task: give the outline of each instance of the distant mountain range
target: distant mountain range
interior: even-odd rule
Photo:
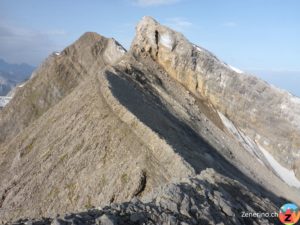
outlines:
[[[0,96],[4,96],[8,94],[11,89],[15,87],[18,83],[21,83],[28,79],[35,68],[35,67],[24,63],[20,64],[11,64],[6,62],[2,59],[0,59]]]

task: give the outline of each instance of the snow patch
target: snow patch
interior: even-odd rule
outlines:
[[[252,155],[262,164],[264,164],[260,159],[262,155],[261,154],[256,144],[251,138],[246,135],[241,131],[224,115],[220,112],[218,112],[219,115],[223,123],[227,129],[242,145],[248,152]]]
[[[266,159],[274,170],[282,180],[290,186],[294,186],[295,187],[300,188],[300,181],[297,179],[293,170],[290,170],[284,167],[279,163],[276,160],[268,151],[258,144],[258,146]]]
[[[26,83],[27,82],[24,82],[19,85],[17,86],[20,88],[24,87]]]
[[[226,63],[221,61],[220,62],[221,64],[231,70],[235,72],[240,74],[245,73],[243,71]]]
[[[300,106],[300,98],[296,97],[297,96],[293,96],[290,98],[291,102],[292,102],[296,104],[299,104]]]
[[[228,65],[229,68],[234,71],[240,74],[245,73],[243,71],[237,68],[230,65]]]
[[[10,97],[4,96],[0,96],[0,108],[5,107],[9,102],[12,98]]]
[[[120,51],[122,53],[126,53],[126,51],[122,46],[118,46],[117,48],[119,52]]]
[[[198,50],[196,51],[203,52],[203,49],[196,45],[193,45],[193,47],[194,47]]]
[[[170,49],[172,49],[173,48],[174,40],[171,36],[172,35],[166,34],[162,34],[159,41],[160,41],[161,44],[166,47]]]
[[[237,128],[226,116],[219,112],[218,113],[224,125],[232,135],[234,135],[241,144],[242,144],[244,148],[258,159],[258,161],[268,167],[267,165],[268,163],[271,167],[280,178],[286,183],[290,186],[300,188],[300,181],[297,179],[293,170],[290,170],[284,167],[279,163],[275,160],[275,159],[265,148],[260,145],[255,141],[254,141]],[[264,141],[265,146],[266,145],[270,144],[269,143],[268,141]],[[257,139],[261,139],[262,138],[258,135],[257,134]]]

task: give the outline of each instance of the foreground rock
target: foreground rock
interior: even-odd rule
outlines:
[[[85,212],[75,213],[71,213],[51,218],[38,220],[24,219],[18,221],[12,224],[59,224],[91,224],[114,225],[145,224],[153,225],[160,224],[179,225],[208,224],[280,224],[277,217],[270,217],[252,218],[242,217],[243,212],[255,213],[259,212],[266,213],[277,213],[279,208],[272,204],[268,198],[261,198],[260,193],[253,193],[243,186],[232,180],[222,176],[211,169],[207,169],[200,174],[194,177],[185,179],[179,182],[169,184],[158,189],[153,193],[146,197],[141,201],[136,198],[129,202],[118,204],[115,203],[101,209],[92,209]],[[280,200],[277,204],[283,203]]]

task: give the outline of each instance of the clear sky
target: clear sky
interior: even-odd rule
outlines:
[[[87,31],[94,31],[108,37],[113,37],[127,48],[129,47],[134,35],[134,27],[144,14],[151,16],[163,24],[180,31],[191,41],[211,51],[222,60],[245,71],[257,74],[266,80],[290,91],[294,94],[300,96],[300,73],[300,0],[294,0],[85,0],[28,0],[24,1],[12,0],[0,0],[0,57],[9,62],[19,63],[24,62],[34,65],[41,63],[45,57],[55,50],[60,50],[73,42],[82,34]]]

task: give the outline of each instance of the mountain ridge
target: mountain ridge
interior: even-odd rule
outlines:
[[[107,46],[113,45],[118,46],[112,39],[107,39],[95,33],[89,32],[82,35],[81,38],[72,45],[63,50],[59,55],[50,55],[45,61],[32,75],[31,81],[26,83],[27,88],[20,88],[15,94],[14,100],[18,98],[19,102],[12,101],[10,108],[19,107],[20,102],[25,102],[24,107],[19,111],[14,109],[10,110],[7,106],[0,112],[2,117],[0,124],[9,123],[9,126],[5,126],[5,128],[10,130],[8,133],[5,129],[0,131],[0,143],[4,141],[7,133],[14,135],[20,131],[30,123],[44,113],[47,109],[55,104],[71,91],[84,77],[81,75],[86,74],[88,75],[87,70],[91,70],[98,65],[102,66],[107,63],[103,59],[106,57],[110,57],[110,54],[117,54],[121,55],[125,52],[112,51],[109,47],[107,52],[105,52]],[[102,58],[98,58],[98,60],[90,59],[102,53],[103,50],[106,55]],[[12,118],[11,114],[15,114],[18,119],[14,118],[13,121],[7,122]],[[34,89],[31,87],[34,82],[38,83]],[[77,54],[78,51],[82,51],[79,57]],[[40,78],[39,74],[46,74]],[[38,99],[44,99],[39,102]],[[73,64],[73,59],[75,60]]]
[[[219,61],[212,53],[189,42],[184,36],[161,25],[152,18],[144,17],[137,27],[137,34],[128,52],[116,41],[91,32],[86,33],[73,44],[58,54],[51,55],[33,75],[26,85],[18,90],[12,100],[0,113],[0,178],[3,182],[0,186],[0,217],[4,221],[25,217],[49,217],[54,218],[57,213],[63,214],[72,211],[83,211],[92,207],[109,205],[120,204],[138,198],[142,200],[141,207],[148,201],[155,201],[163,208],[162,212],[176,212],[179,202],[169,202],[163,207],[165,192],[156,191],[158,187],[177,186],[179,181],[186,180],[186,190],[199,189],[203,197],[207,188],[213,197],[206,196],[212,208],[202,203],[194,209],[196,216],[181,211],[175,218],[193,225],[193,218],[217,224],[225,215],[232,217],[231,224],[246,224],[250,222],[239,217],[240,210],[252,209],[249,211],[275,209],[288,200],[300,202],[299,189],[292,187],[276,173],[276,169],[264,154],[258,143],[243,126],[245,121],[230,115],[237,110],[237,100],[233,98],[232,102],[220,105],[219,86],[223,87],[221,92],[224,96],[236,94],[240,99],[249,92],[231,91],[236,87],[224,79],[231,76],[239,82],[241,74]],[[242,186],[243,194],[238,201],[231,198],[226,190]],[[221,211],[217,218],[211,218],[200,206]],[[278,131],[278,138],[294,141],[297,148],[297,137],[290,136],[282,138]],[[171,198],[181,194],[183,189],[174,187],[176,191],[171,193]],[[154,222],[167,221],[169,217],[152,219]],[[218,186],[218,180],[227,180],[226,186]],[[246,84],[257,80],[248,77],[244,77]],[[274,158],[281,158],[282,154],[270,152]],[[294,157],[290,163],[296,165],[294,169],[297,175],[297,164]],[[236,210],[230,201],[241,204]],[[276,221],[264,220],[265,223],[276,223]],[[159,192],[161,200],[154,199]],[[214,70],[222,74],[215,77]],[[290,129],[289,121],[284,129]],[[186,210],[192,210],[192,203]],[[258,81],[260,87],[265,85]],[[193,179],[200,180],[194,184]],[[219,187],[221,192],[215,193]]]

